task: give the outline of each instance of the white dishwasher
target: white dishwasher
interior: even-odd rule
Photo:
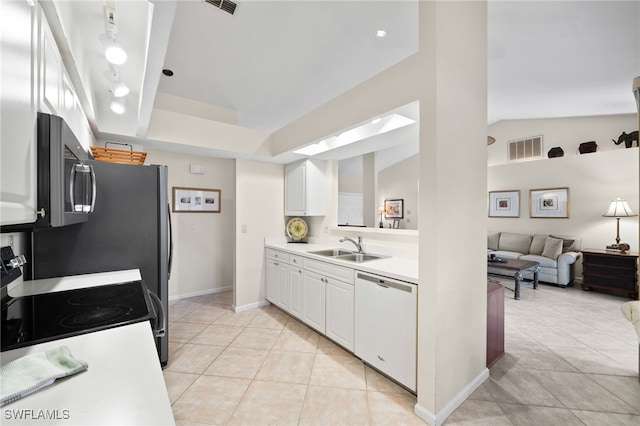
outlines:
[[[355,354],[368,364],[384,373],[413,391],[416,391],[417,291],[417,285],[363,272],[357,272],[355,284]]]

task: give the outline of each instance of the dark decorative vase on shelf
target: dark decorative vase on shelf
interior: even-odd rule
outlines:
[[[588,153],[592,153],[597,151],[597,143],[594,141],[590,141],[588,142],[584,142],[579,145],[579,153],[582,154]]]
[[[548,152],[548,158],[564,157],[564,152],[562,148],[560,147],[552,147]]]

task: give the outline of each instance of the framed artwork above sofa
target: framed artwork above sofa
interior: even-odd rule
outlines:
[[[519,197],[520,191],[518,190],[511,190],[507,191],[489,191],[489,217],[519,217],[520,215]]]

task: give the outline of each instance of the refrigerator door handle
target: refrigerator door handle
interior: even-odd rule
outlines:
[[[171,208],[170,204],[167,204],[167,212],[169,232],[169,251],[168,262],[167,279],[169,279],[171,275],[172,266],[173,258],[173,248],[172,227],[171,212]]]
[[[166,333],[166,315],[163,304],[158,296],[149,290],[148,289],[148,293],[152,301],[155,306],[156,312],[158,315],[156,327],[153,332],[154,332],[154,337],[164,337]]]
[[[91,177],[92,185],[92,197],[91,206],[89,211],[92,212],[94,211],[97,193],[97,186],[96,177],[93,165],[89,165]]]

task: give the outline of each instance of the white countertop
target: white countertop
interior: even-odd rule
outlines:
[[[0,408],[3,425],[47,424],[52,425],[175,425],[170,403],[149,322],[143,322],[3,352],[1,362],[5,364],[27,354],[44,351],[65,345],[69,348],[73,357],[88,362],[88,370],[64,379],[58,379],[50,386]],[[39,410],[48,410],[58,418],[44,420],[35,416],[43,413]],[[17,420],[16,415],[31,416],[31,420]]]
[[[7,288],[9,296],[13,297],[17,297],[76,289],[103,285],[142,280],[139,269],[131,269],[117,271],[76,275],[26,281],[22,281],[10,284]]]
[[[355,270],[372,273],[416,284],[418,284],[418,264],[417,260],[393,255],[393,253],[377,253],[375,249],[369,251],[373,254],[381,254],[392,257],[358,263],[320,255],[315,255],[308,252],[327,249],[344,248],[350,250],[354,249],[339,243],[332,245],[313,243],[288,243],[283,239],[277,238],[269,238],[265,240],[265,246],[295,254],[303,255],[310,258],[334,264],[351,268]]]

